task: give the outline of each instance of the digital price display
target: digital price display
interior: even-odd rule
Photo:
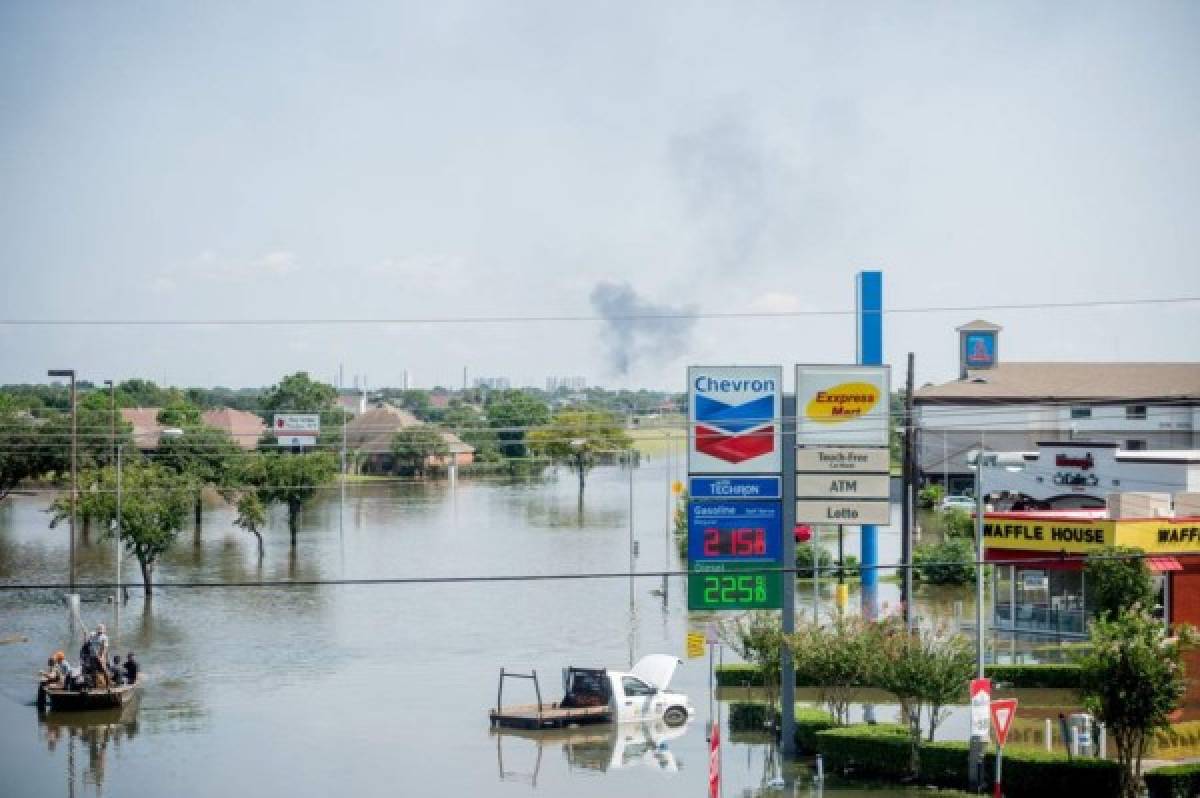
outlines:
[[[688,603],[689,610],[739,610],[779,608],[781,604],[783,577],[779,572],[782,550],[782,505],[777,501],[694,501],[689,506],[688,552],[689,556]]]
[[[690,610],[730,610],[775,609],[781,607],[782,593],[782,574],[756,572],[756,569],[770,569],[779,567],[777,563],[749,564],[713,563],[700,566],[688,575],[688,606]]]
[[[779,562],[781,557],[782,537],[781,502],[766,501],[762,502],[692,502],[689,507],[689,536],[688,556],[691,563],[707,561],[746,562]]]

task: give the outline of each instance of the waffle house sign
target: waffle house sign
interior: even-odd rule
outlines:
[[[1200,518],[1110,520],[1106,519],[1067,519],[1051,514],[1013,513],[989,513],[985,515],[984,540],[986,549],[1079,553],[1085,554],[1110,546],[1124,546],[1135,547],[1149,553],[1200,553]]]

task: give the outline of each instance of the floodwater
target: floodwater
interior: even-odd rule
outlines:
[[[499,668],[538,673],[543,696],[557,697],[564,664],[625,666],[645,653],[683,653],[688,620],[682,578],[673,579],[664,602],[659,577],[648,577],[631,584],[626,578],[277,587],[161,588],[148,604],[134,588],[115,631],[103,591],[82,589],[84,622],[107,622],[120,652],[136,650],[147,678],[139,704],[114,714],[41,718],[33,706],[33,674],[56,647],[74,653],[59,590],[0,590],[0,638],[28,638],[0,646],[0,771],[5,795],[209,796],[442,795],[701,796],[708,790],[708,662],[686,660],[671,686],[688,694],[700,714],[683,731],[654,727],[593,728],[544,736],[490,733],[486,711],[496,703]],[[232,525],[232,510],[220,504],[208,508],[199,540],[186,530],[155,574],[160,583],[574,574],[626,571],[629,555],[630,486],[628,470],[598,467],[591,475],[581,510],[571,473],[530,480],[462,479],[457,484],[400,482],[347,484],[344,506],[336,486],[304,513],[297,547],[290,550],[283,513],[273,515],[261,564],[253,538]],[[47,529],[48,492],[13,497],[0,506],[0,584],[62,583],[66,576],[66,529]],[[635,469],[632,508],[640,571],[681,567],[667,534],[670,474],[661,460]],[[723,747],[723,795],[775,795],[763,787],[780,773],[770,745],[751,734]],[[112,581],[113,544],[94,541],[79,547],[80,583]],[[830,784],[824,795],[908,795],[907,790]],[[506,684],[505,702],[532,700],[528,682]],[[806,766],[790,770],[803,794],[814,794]],[[880,554],[895,557],[897,536],[884,531]],[[141,580],[134,561],[125,561],[126,582]],[[884,584],[880,600],[895,600],[895,586]]]

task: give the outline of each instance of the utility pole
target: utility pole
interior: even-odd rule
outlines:
[[[70,446],[71,472],[69,560],[69,591],[66,597],[70,635],[73,640],[78,616],[79,597],[76,591],[76,523],[78,496],[77,453],[76,381],[74,369],[54,369],[47,372],[49,377],[65,377],[70,379],[71,442]]]
[[[115,543],[116,573],[116,586],[114,594],[114,609],[113,648],[119,651],[121,586],[122,546],[121,530],[122,526],[122,448],[119,444],[116,448],[116,530]]]
[[[795,537],[796,511],[796,396],[785,394],[782,398],[781,438],[782,482],[782,605],[781,630],[786,636],[795,632],[796,541]],[[795,756],[795,666],[789,647],[781,646],[781,753],[785,760]]]
[[[907,358],[907,371],[904,416],[902,481],[902,549],[903,577],[901,597],[906,628],[911,629],[913,625],[912,601],[913,585],[912,562],[913,508],[916,477],[915,470],[915,459],[913,406],[914,354],[910,352]]]
[[[985,643],[983,605],[984,599],[984,570],[983,563],[984,557],[983,534],[984,500],[982,479],[983,457],[983,437],[981,431],[979,447],[975,462],[974,484],[976,505],[975,522],[976,600],[976,625],[977,637],[976,642],[977,678],[981,679],[985,678]],[[968,768],[969,781],[974,789],[982,783],[984,752],[987,742],[987,736],[977,736],[973,734],[970,740]]]

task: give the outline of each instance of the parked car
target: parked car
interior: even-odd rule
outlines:
[[[940,506],[940,510],[944,512],[956,509],[961,509],[970,512],[976,510],[976,502],[975,498],[967,495],[948,495],[942,499]]]

